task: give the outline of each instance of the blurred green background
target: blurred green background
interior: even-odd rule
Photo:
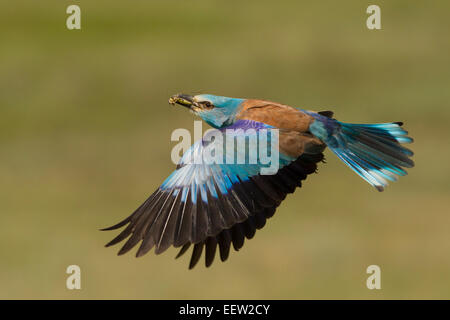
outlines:
[[[356,298],[450,298],[450,164],[449,136],[450,110],[450,3],[446,1],[225,1],[85,1],[30,1],[1,1],[0,10],[0,298],[76,299],[80,298],[187,299],[245,298],[249,299]],[[157,257],[152,253],[136,260],[133,253],[117,257],[119,247],[107,248],[102,246],[118,233],[97,231],[126,217],[152,193],[175,166],[170,162],[171,132],[180,127],[193,129],[193,116],[181,108],[168,106],[167,97],[178,92],[210,93],[237,97],[260,98],[314,110],[334,109],[337,119],[348,122],[374,122],[403,121],[413,137],[416,167],[382,193],[378,193],[327,151],[327,164],[320,165],[320,174],[309,177],[302,189],[288,197],[264,229],[239,252],[233,252],[226,263],[215,262],[208,270],[202,264],[188,272],[188,256],[174,261],[175,248]],[[82,31],[66,30],[66,7],[72,3],[82,7]],[[66,290],[67,266],[73,264],[81,266],[82,290]],[[373,264],[381,266],[381,290],[366,289],[366,267]],[[366,28],[368,4],[380,5],[382,30],[372,31]]]

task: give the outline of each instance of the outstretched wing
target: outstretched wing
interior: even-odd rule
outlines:
[[[140,242],[136,256],[142,256],[154,247],[157,255],[171,246],[182,247],[177,257],[181,256],[193,243],[194,247],[189,268],[195,267],[205,246],[205,266],[211,265],[215,256],[217,246],[219,246],[221,260],[225,261],[228,257],[231,244],[238,251],[243,245],[244,239],[253,237],[257,229],[262,228],[288,193],[292,193],[310,173],[315,172],[317,162],[323,159],[322,148],[306,148],[311,137],[280,132],[279,170],[274,175],[260,175],[263,164],[258,156],[256,163],[250,163],[247,156],[245,163],[239,164],[223,164],[204,160],[215,146],[224,142],[217,139],[211,141],[199,140],[186,152],[177,168],[149,198],[131,215],[121,222],[103,230],[112,230],[127,225],[125,229],[106,246],[110,246],[128,238],[118,254],[124,254]],[[238,120],[230,129],[253,129],[256,134],[271,127],[259,122],[247,120]],[[292,144],[297,144],[302,155],[293,157]],[[248,153],[248,149],[238,149],[235,143],[233,151],[238,154],[243,152]],[[287,152],[283,154],[283,146],[286,142],[290,145]],[[229,131],[223,129],[222,134],[227,137]],[[270,135],[266,135],[268,142],[273,142]],[[231,150],[226,150],[227,155]]]

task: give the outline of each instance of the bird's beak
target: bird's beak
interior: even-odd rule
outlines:
[[[170,97],[168,102],[172,105],[178,104],[188,108],[191,108],[191,106],[195,105],[195,101],[193,96],[184,94],[177,94]]]

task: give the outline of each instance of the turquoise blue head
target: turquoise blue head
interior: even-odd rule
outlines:
[[[233,98],[208,94],[202,94],[193,96],[184,94],[177,94],[170,97],[169,102],[171,105],[178,104],[188,108],[196,115],[200,117],[211,126],[215,128],[219,128],[228,126],[235,122],[236,115],[238,114],[241,109],[241,105],[244,99]]]

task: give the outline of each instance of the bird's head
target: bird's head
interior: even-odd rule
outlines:
[[[184,94],[176,94],[169,98],[169,104],[173,105],[176,104],[189,108],[194,114],[200,117],[212,127],[219,128],[230,125],[234,122],[236,116],[240,110],[243,99],[232,98],[207,94],[202,94],[193,96]]]

